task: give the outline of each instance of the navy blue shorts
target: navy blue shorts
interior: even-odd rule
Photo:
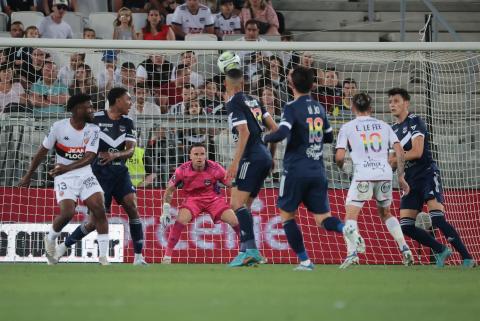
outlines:
[[[109,210],[111,206],[112,198],[115,198],[116,202],[120,204],[124,197],[129,194],[137,192],[135,188],[131,181],[129,173],[127,169],[121,171],[115,172],[110,171],[105,168],[105,169],[94,170],[94,173],[102,188],[104,192],[105,206],[106,209]]]
[[[263,160],[241,160],[240,162],[238,171],[233,186],[238,187],[236,188],[240,191],[250,192],[250,197],[256,197],[263,185],[264,181],[269,174],[273,164],[272,160],[267,158]]]
[[[411,181],[407,181],[410,186],[410,192],[406,195],[401,198],[400,209],[411,209],[420,211],[423,209],[423,205],[428,201],[432,199],[436,199],[439,203],[444,204],[444,199],[443,190],[441,182],[440,175],[439,171],[434,171],[432,175],[427,175],[418,179]]]
[[[328,181],[326,177],[292,177],[292,175],[284,174],[281,179],[277,207],[286,212],[295,212],[302,202],[309,211],[316,214],[323,214],[331,211],[330,210],[328,196]]]

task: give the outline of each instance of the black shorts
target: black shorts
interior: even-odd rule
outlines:
[[[250,197],[256,197],[263,185],[264,181],[268,176],[273,164],[272,159],[267,158],[263,160],[254,160],[250,161],[247,159],[240,161],[239,168],[233,186],[235,186],[241,191],[250,192]]]
[[[410,192],[406,195],[401,198],[400,209],[411,209],[420,211],[423,209],[423,205],[428,201],[432,199],[436,199],[439,203],[444,204],[444,199],[443,190],[441,182],[440,175],[439,171],[434,171],[432,175],[428,175],[408,182],[410,186]]]
[[[109,171],[105,168],[106,169],[94,170],[94,173],[98,180],[104,192],[105,204],[105,208],[109,211],[111,206],[112,198],[114,198],[119,205],[125,196],[131,193],[135,193],[136,189],[132,183],[129,173],[127,169],[116,172]]]

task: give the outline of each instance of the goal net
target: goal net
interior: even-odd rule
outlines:
[[[204,142],[208,147],[208,157],[227,167],[233,156],[234,145],[228,127],[223,80],[216,63],[220,50],[233,50],[242,57],[245,80],[245,90],[259,99],[278,122],[283,104],[293,99],[285,80],[288,70],[298,65],[315,68],[316,80],[312,95],[325,106],[336,136],[341,125],[354,117],[351,111],[351,96],[357,92],[368,92],[373,98],[374,116],[392,124],[387,92],[392,87],[406,88],[412,96],[410,110],[423,117],[431,133],[432,151],[441,171],[445,193],[447,218],[456,227],[475,258],[480,260],[480,121],[480,97],[479,48],[472,50],[430,50],[427,45],[394,50],[383,44],[374,44],[384,50],[367,50],[346,45],[293,43],[191,42],[172,43],[88,41],[75,43],[35,40],[33,47],[25,43],[4,49],[0,73],[0,261],[45,261],[42,238],[59,209],[56,203],[52,178],[47,174],[54,164],[53,153],[48,156],[36,172],[30,188],[16,188],[53,121],[70,116],[65,111],[65,102],[69,95],[82,92],[90,94],[95,108],[101,110],[109,107],[105,98],[110,88],[118,85],[128,89],[134,101],[130,114],[137,128],[138,148],[129,163],[130,174],[137,187],[138,207],[145,231],[144,254],[149,262],[161,262],[169,233],[160,226],[163,193],[169,178],[177,166],[188,160],[188,147],[195,142]],[[270,263],[294,263],[298,260],[286,241],[276,206],[285,143],[281,143],[277,151],[275,168],[252,206],[257,244]],[[185,230],[173,254],[172,261],[188,263],[227,263],[237,254],[238,244],[234,231],[226,224],[214,224],[207,214],[194,219]],[[401,264],[401,256],[395,243],[377,214],[375,202],[367,202],[359,219],[359,228],[366,241],[367,251],[361,258],[361,264]],[[343,239],[316,226],[311,214],[302,206],[297,214],[308,252],[315,263],[339,264],[347,252]],[[329,199],[333,215],[344,218],[344,203],[352,172],[351,162],[340,171],[333,162],[334,148],[334,144],[324,146],[324,160],[329,180]],[[132,262],[133,246],[130,238],[128,218],[123,210],[114,202],[110,215],[110,259],[120,262]],[[62,261],[90,262],[98,255],[93,235],[73,246]],[[64,239],[76,226],[88,218],[87,209],[80,202],[75,217],[59,238]],[[408,240],[418,263],[429,264],[433,257],[428,249]],[[172,203],[175,212],[184,197],[178,189]],[[398,216],[399,195],[396,191],[391,213]],[[437,231],[430,231],[442,242],[447,243]],[[455,254],[449,263],[456,264],[460,258]],[[417,223],[429,229],[428,220]]]

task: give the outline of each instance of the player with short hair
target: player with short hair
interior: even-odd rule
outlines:
[[[253,227],[253,220],[250,210],[251,204],[259,192],[265,179],[273,168],[273,158],[275,151],[275,144],[270,144],[270,151],[261,139],[266,127],[270,130],[276,130],[277,125],[265,108],[258,100],[243,91],[244,82],[243,73],[238,66],[226,71],[225,87],[227,96],[230,97],[227,102],[227,109],[230,126],[236,146],[233,159],[227,171],[227,182],[235,177],[231,193],[231,206],[238,218],[241,234],[240,252],[230,264],[231,268],[264,261],[257,249]]]
[[[404,88],[393,88],[388,91],[390,111],[397,121],[392,127],[405,151],[405,178],[411,188],[410,193],[401,197],[400,208],[400,222],[404,234],[431,248],[435,253],[437,267],[443,267],[446,259],[451,255],[451,250],[437,241],[426,231],[415,226],[416,217],[426,202],[433,228],[439,228],[446,238],[460,254],[463,260],[462,265],[469,268],[477,265],[471,254],[467,250],[455,228],[445,220],[444,196],[440,178],[440,173],[436,163],[433,159],[430,147],[428,130],[423,120],[418,116],[408,110],[410,105],[410,95]],[[397,161],[393,157],[392,164]]]
[[[98,155],[92,166],[93,172],[103,188],[105,197],[105,204],[108,213],[113,197],[125,211],[129,218],[130,234],[133,242],[134,252],[134,265],[145,265],[146,263],[142,255],[144,241],[142,223],[137,210],[136,190],[131,180],[125,161],[133,155],[136,143],[135,130],[132,119],[127,116],[132,105],[131,97],[127,89],[120,87],[113,87],[108,94],[109,110],[102,111],[95,113],[94,122],[100,127]],[[80,226],[66,239],[65,244],[59,245],[59,251],[66,251],[65,245],[73,244],[95,229],[97,222],[90,221],[86,225]]]
[[[169,225],[173,217],[170,212],[172,196],[175,189],[180,187],[184,192],[185,198],[180,208],[178,216],[169,233],[167,247],[163,258],[162,263],[167,264],[171,264],[171,257],[175,246],[178,242],[181,234],[186,225],[194,218],[203,213],[208,213],[211,217],[214,223],[222,221],[230,225],[239,236],[240,231],[237,218],[224,197],[220,195],[219,184],[228,185],[226,178],[226,171],[221,165],[213,161],[207,159],[206,146],[201,143],[193,143],[189,149],[190,161],[179,166],[170,180],[164,194],[162,213],[160,220],[161,224],[165,227]]]
[[[335,160],[339,168],[343,168],[347,148],[352,158],[354,169],[353,176],[346,200],[346,208],[345,227],[343,231],[347,247],[347,256],[340,268],[346,268],[351,265],[359,263],[358,253],[365,253],[365,245],[358,231],[358,217],[365,202],[373,198],[376,200],[378,213],[390,233],[397,243],[401,251],[404,265],[413,265],[413,255],[405,241],[399,221],[390,212],[390,206],[392,202],[392,169],[388,161],[390,148],[394,148],[398,161],[397,170],[399,185],[406,195],[409,191],[409,187],[404,177],[404,152],[396,135],[388,124],[371,116],[371,97],[363,92],[353,96],[352,103],[356,118],[342,126],[338,135]]]
[[[54,264],[59,261],[55,256],[56,240],[64,227],[68,224],[75,214],[77,199],[81,199],[88,208],[96,223],[98,234],[97,240],[99,248],[99,264],[108,265],[107,255],[109,243],[108,224],[104,207],[103,191],[93,173],[90,165],[96,157],[99,144],[99,127],[93,124],[93,108],[90,96],[83,94],[78,94],[70,97],[67,103],[67,110],[72,113],[71,117],[57,121],[52,125],[48,134],[33,159],[27,172],[20,182],[19,186],[28,188],[33,174],[50,149],[55,148],[56,160],[55,167],[49,173],[54,179],[54,187],[57,201],[60,207],[60,216],[56,217],[44,238],[46,254],[49,264]]]
[[[344,225],[338,218],[331,215],[328,197],[328,184],[323,159],[323,143],[333,143],[332,129],[327,118],[325,108],[317,101],[311,98],[311,91],[314,81],[313,69],[303,67],[297,67],[288,73],[288,84],[294,95],[294,100],[285,105],[282,117],[278,130],[264,138],[264,142],[277,142],[287,138],[287,145],[283,162],[284,171],[281,178],[277,206],[280,210],[280,214],[289,245],[299,258],[300,264],[294,269],[310,271],[315,267],[310,260],[305,249],[302,233],[295,220],[298,207],[302,201],[308,210],[313,213],[318,226],[323,226],[326,230],[341,233]]]

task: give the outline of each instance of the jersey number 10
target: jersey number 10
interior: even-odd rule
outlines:
[[[361,133],[360,135],[362,139],[363,145],[366,153],[368,153],[370,148],[373,152],[379,152],[382,148],[382,141],[380,133],[376,132],[369,134],[368,140],[367,138],[367,134],[365,133]]]

